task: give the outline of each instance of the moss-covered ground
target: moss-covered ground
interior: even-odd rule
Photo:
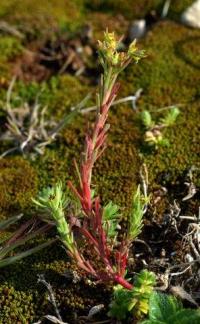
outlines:
[[[187,0],[182,1],[174,0],[169,13],[169,20],[159,21],[153,25],[146,35],[138,44],[147,50],[147,58],[140,64],[130,66],[123,74],[120,80],[121,84],[120,97],[132,95],[141,87],[143,91],[135,112],[129,104],[122,104],[111,109],[109,120],[111,126],[107,149],[97,164],[94,171],[94,185],[105,203],[111,200],[123,207],[125,219],[128,215],[133,192],[139,182],[139,173],[142,162],[146,163],[149,175],[149,189],[152,193],[152,201],[160,188],[166,187],[168,194],[160,198],[153,216],[160,220],[170,203],[178,197],[184,198],[186,190],[184,183],[189,170],[193,168],[193,179],[198,191],[200,186],[199,174],[200,167],[199,156],[200,126],[199,128],[200,100],[199,78],[200,60],[199,53],[200,31],[182,26],[178,21],[179,15],[193,1]],[[143,17],[153,10],[160,12],[163,0],[149,0],[133,1],[129,0],[107,1],[70,0],[66,1],[0,0],[0,19],[17,28],[23,37],[18,37],[10,33],[0,32],[0,117],[1,135],[5,126],[5,114],[4,110],[7,90],[14,73],[16,64],[20,61],[26,51],[41,48],[48,40],[55,40],[59,32],[75,38],[83,25],[90,24],[93,29],[93,40],[101,36],[106,27],[120,34],[126,34],[130,23],[133,19]],[[43,274],[52,285],[64,320],[74,323],[82,323],[78,316],[87,314],[90,307],[102,303],[105,298],[109,298],[110,289],[94,285],[85,279],[73,284],[71,273],[78,270],[69,261],[60,243],[21,261],[0,271],[0,324],[19,324],[34,323],[44,315],[54,313],[48,300],[46,288],[37,282],[38,275]],[[94,121],[94,113],[87,115],[77,116],[70,125],[63,129],[55,142],[45,150],[44,155],[33,158],[16,153],[0,160],[0,220],[18,213],[24,213],[27,219],[34,211],[30,200],[40,189],[61,179],[65,183],[74,177],[73,158],[79,159],[88,122]],[[42,106],[47,106],[48,118],[58,121],[75,105],[91,92],[92,96],[87,105],[94,104],[95,83],[93,74],[77,76],[72,73],[59,74],[53,71],[38,83],[31,76],[25,81],[20,77],[16,82],[13,91],[15,98],[12,105],[17,105],[17,96],[32,104],[39,92],[39,100]],[[143,109],[149,109],[156,119],[164,113],[159,108],[179,104],[181,113],[175,125],[167,129],[166,136],[170,143],[169,147],[160,147],[156,149],[150,149],[145,146],[138,116]],[[187,206],[182,203],[184,211],[193,214],[198,213],[198,203],[195,199]],[[3,142],[0,148],[1,153],[12,146]],[[94,56],[88,64],[95,67],[95,56]]]

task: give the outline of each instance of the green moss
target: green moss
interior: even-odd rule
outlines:
[[[196,65],[198,61],[196,53],[191,51],[191,41],[195,36],[195,49],[199,41],[199,31],[190,29],[172,22],[165,21],[158,24],[148,33],[145,39],[142,43],[142,47],[146,48],[149,56],[141,62],[141,65],[130,67],[125,74],[125,83],[123,85],[123,94],[130,94],[140,87],[143,88],[144,92],[141,101],[143,108],[156,107],[187,102],[191,100],[199,95],[199,90],[197,86],[199,78],[199,71]]]
[[[100,11],[113,14],[120,14],[124,15],[127,19],[136,19],[145,17],[149,13],[154,10],[160,14],[163,8],[164,2],[163,0],[142,0],[138,1],[126,0],[127,1],[121,0],[94,0],[92,1],[88,0],[84,0],[86,6],[89,10],[96,11]],[[172,18],[179,19],[182,12],[193,3],[193,0],[173,0],[171,3],[168,15]]]
[[[183,11],[191,5],[194,1],[192,0],[181,0],[183,1],[177,0],[173,0],[171,4],[169,12],[169,16],[173,18],[180,19],[180,16]]]
[[[80,315],[86,315],[91,307],[100,303],[104,297],[108,299],[109,289],[91,284],[85,279],[73,283],[73,271],[79,271],[69,260],[64,249],[57,243],[52,246],[11,266],[1,270],[0,279],[0,304],[1,310],[0,319],[0,323],[23,323],[32,323],[39,319],[43,316],[49,314],[55,315],[52,305],[49,301],[46,287],[41,283],[37,283],[38,275],[42,274],[51,285],[56,299],[57,305],[61,313],[63,320],[74,322],[73,314],[75,310]],[[21,276],[23,273],[23,279],[19,280]],[[79,272],[76,274],[80,276]],[[10,320],[12,317],[12,322]]]
[[[74,76],[68,75],[67,74],[62,76],[58,77],[56,86],[54,86],[54,95],[51,102],[52,111],[56,117],[61,117],[65,113],[73,106],[75,106],[83,100],[91,91],[91,87],[88,86],[84,81],[85,80],[80,80]]]
[[[139,1],[125,0],[127,1],[121,0],[95,0],[93,1],[85,0],[86,4],[86,6],[90,9],[97,11],[111,12],[115,14],[119,13],[130,19],[139,18],[143,17],[153,9],[156,9],[158,5],[163,2],[160,0],[147,0]]]
[[[120,11],[117,15],[113,15],[113,13],[95,12],[89,12],[86,17],[87,21],[89,21],[91,26],[92,26],[93,30],[94,39],[98,40],[102,40],[103,36],[103,32],[107,29],[110,31],[115,31],[116,35],[120,37],[124,34],[125,36],[127,31],[129,22],[128,21],[125,17],[120,14]]]
[[[77,78],[68,74],[65,75],[52,77],[48,82],[43,82],[40,84],[36,82],[32,82],[28,84],[21,82],[16,83],[14,91],[15,97],[20,97],[20,100],[31,103],[35,101],[36,96],[39,96],[38,99],[41,106],[47,106],[47,114],[51,117],[53,113],[53,116],[57,120],[63,117],[67,113],[69,112],[71,107],[75,106],[81,102],[91,91],[91,87],[87,85],[84,81]],[[13,103],[16,107],[19,103],[19,99],[15,98]],[[92,102],[88,102],[89,105]]]
[[[2,0],[0,4],[0,17],[4,19],[13,24],[17,24],[24,34],[25,33],[38,36],[45,33],[49,32],[49,27],[50,25],[52,30],[60,25],[62,26],[64,25],[73,30],[75,28],[81,23],[83,6],[82,8],[82,1],[76,0],[68,0],[67,2],[63,0],[59,1],[53,0],[46,1],[46,0],[37,1],[31,0],[26,0],[22,1],[14,0],[6,1],[8,0]]]
[[[19,39],[9,36],[4,36],[0,38],[0,60],[8,60],[12,59],[16,56],[22,53],[23,49],[23,48]]]
[[[142,153],[149,172],[150,190],[157,192],[158,185],[166,186],[169,190],[168,194],[162,198],[152,211],[157,218],[161,218],[169,203],[170,199],[174,199],[175,195],[185,190],[183,183],[185,174],[192,166],[196,168],[194,172],[194,181],[197,186],[200,186],[199,177],[199,161],[198,157],[199,153],[199,127],[198,122],[200,109],[199,100],[199,88],[197,85],[199,82],[199,57],[196,50],[199,42],[199,31],[182,26],[175,23],[166,21],[158,24],[150,31],[142,42],[141,46],[147,50],[149,56],[139,65],[130,67],[124,74],[122,81],[121,95],[132,95],[138,88],[143,87],[143,93],[138,103],[139,110],[146,109],[151,111],[155,119],[161,115],[157,112],[157,108],[172,105],[180,104],[181,113],[173,127],[168,128],[165,134],[170,143],[170,147],[160,147],[157,151],[151,150],[147,151],[144,145],[142,133],[140,139],[141,147],[139,148]],[[178,186],[179,182],[182,184],[182,189]],[[192,211],[197,210],[193,207]]]
[[[103,155],[99,160],[95,169],[95,175],[94,182],[97,186],[97,190],[100,194],[104,202],[106,203],[110,200],[118,204],[124,209],[124,216],[127,216],[131,204],[133,191],[135,190],[139,179],[138,179],[140,164],[140,160],[138,152],[139,138],[139,131],[136,125],[136,114],[132,111],[131,107],[123,106],[119,107],[113,108],[109,120],[111,126],[108,141],[108,146]]]
[[[7,89],[9,85],[9,83],[12,78],[12,73],[11,69],[10,64],[6,62],[6,64],[3,60],[1,61],[0,62],[0,102],[4,100],[5,89]]]
[[[21,291],[17,291],[11,286],[7,283],[5,282],[4,284],[0,286],[0,306],[1,304],[0,322],[3,324],[8,324],[17,323],[26,324],[32,322],[34,318],[35,308],[33,302],[33,297],[31,293]]]
[[[184,172],[192,167],[196,168],[196,171],[194,171],[194,181],[196,185],[200,185],[199,178],[199,169],[200,165],[198,156],[200,152],[199,147],[199,126],[197,122],[200,111],[200,107],[199,103],[191,103],[181,109],[181,114],[178,119],[175,125],[167,130],[166,135],[170,142],[170,146],[167,148],[160,148],[152,154],[146,155],[146,162],[148,167],[150,171],[150,180],[152,184],[157,182],[161,182],[164,185],[171,182],[172,185]]]
[[[72,31],[82,24],[84,24],[87,19],[85,15],[87,12],[94,11],[109,13],[115,17],[117,13],[129,19],[142,18],[152,10],[160,10],[163,5],[163,0],[143,0],[139,1],[125,0],[95,0],[91,1],[87,0],[68,0],[67,2],[63,0],[60,1],[52,0],[47,1],[43,0],[39,1],[27,0],[22,1],[12,0],[2,0],[0,4],[0,17],[3,19],[8,21],[13,24],[14,23],[25,33],[38,36],[49,32],[49,26],[53,29],[59,26],[62,28],[67,29]],[[174,0],[171,5],[169,16],[177,18],[184,9],[191,4],[192,0]],[[108,20],[108,24],[110,24],[109,19]]]
[[[0,323],[31,323],[37,320],[43,315],[47,314],[46,308],[48,304],[45,286],[37,284],[38,275],[45,272],[45,269],[40,262],[46,262],[48,258],[49,263],[53,262],[49,252],[53,251],[54,257],[54,261],[61,256],[64,258],[64,252],[60,246],[55,245],[34,255],[14,264],[14,265],[1,269],[0,280],[0,305],[1,309],[0,318]],[[28,242],[27,247],[31,248],[33,244],[41,243],[45,240],[38,239],[37,242]],[[59,278],[59,273],[54,270],[54,277]],[[19,279],[23,273],[23,279],[19,281]],[[46,280],[50,279],[47,272]],[[47,266],[46,271],[48,271]]]
[[[31,198],[37,190],[37,185],[38,181],[36,172],[35,171],[28,161],[27,161],[22,158],[4,158],[0,160],[0,210],[3,214],[6,211],[11,211],[15,210],[22,211],[22,209],[27,208],[30,204]]]
[[[23,47],[20,40],[14,37],[10,36],[2,36],[1,34],[0,41],[0,99],[2,98],[1,93],[3,93],[3,89],[8,87],[9,83],[13,76],[12,74],[13,72],[12,61],[23,52]]]
[[[38,175],[41,180],[39,186],[40,190],[45,187],[57,183],[60,179],[64,184],[69,179],[69,175],[70,171],[69,166],[69,161],[66,159],[67,155],[67,148],[64,149],[66,150],[60,150],[60,149],[57,143],[57,148],[59,148],[59,151],[55,151],[51,149],[46,149],[45,153],[41,158],[41,156],[37,158],[34,163],[37,170]]]

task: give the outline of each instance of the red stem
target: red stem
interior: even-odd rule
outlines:
[[[125,288],[129,290],[132,290],[133,289],[133,285],[131,284],[126,280],[122,277],[117,274],[115,275],[114,276],[114,281],[116,282]]]
[[[114,270],[110,258],[110,249],[107,243],[106,233],[103,227],[102,218],[102,210],[98,196],[92,201],[91,190],[91,179],[94,163],[101,154],[105,147],[105,141],[107,136],[107,132],[109,128],[106,124],[109,109],[112,103],[115,98],[119,88],[119,84],[114,84],[111,90],[104,95],[103,102],[98,113],[94,127],[91,134],[87,133],[85,140],[85,144],[84,157],[81,162],[80,171],[77,170],[79,178],[79,187],[76,189],[70,181],[69,185],[79,200],[82,206],[82,209],[87,219],[79,229],[86,239],[88,240],[103,262],[105,267],[104,271],[93,270],[102,281],[113,280],[127,289],[132,289],[133,286],[122,277],[126,267],[126,256],[120,251],[117,259],[118,265],[117,270]],[[87,267],[84,263],[79,261],[79,266]],[[78,168],[76,163],[76,169]]]

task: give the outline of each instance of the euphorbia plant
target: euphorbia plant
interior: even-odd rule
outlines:
[[[118,207],[111,203],[105,206],[101,205],[99,196],[95,196],[92,190],[91,184],[93,167],[96,161],[102,154],[105,148],[107,135],[109,127],[107,123],[108,114],[110,107],[115,99],[120,86],[116,81],[120,72],[124,70],[131,61],[137,62],[145,55],[143,50],[138,50],[135,41],[131,44],[126,52],[118,51],[121,39],[117,41],[114,34],[106,32],[104,36],[103,42],[99,42],[99,56],[100,62],[103,68],[99,90],[97,97],[97,107],[96,120],[93,127],[88,132],[85,139],[85,147],[79,166],[75,161],[75,167],[78,178],[78,184],[77,186],[69,182],[69,186],[75,195],[80,205],[81,215],[79,219],[75,215],[67,220],[64,211],[67,206],[68,202],[60,184],[52,188],[48,188],[41,193],[35,203],[42,208],[49,210],[51,217],[47,221],[53,218],[59,232],[61,239],[67,248],[69,254],[77,263],[80,267],[100,281],[112,281],[119,284],[128,289],[132,289],[132,285],[124,277],[126,269],[128,253],[131,242],[140,231],[141,225],[141,215],[143,211],[143,205],[140,198],[139,191],[137,193],[137,202],[141,208],[138,209],[134,207],[138,215],[131,215],[130,220],[130,225],[126,236],[121,243],[117,242],[117,238],[116,234],[118,214]],[[99,267],[92,259],[86,260],[78,247],[73,235],[73,228],[76,227],[82,236],[95,252],[103,266]],[[132,229],[135,224],[135,230]]]

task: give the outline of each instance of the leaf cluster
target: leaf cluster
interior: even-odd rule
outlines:
[[[149,302],[149,319],[145,320],[141,324],[190,324],[196,324],[200,323],[200,310],[192,309],[185,309],[180,301],[172,295],[168,295],[163,293],[153,292],[151,295]]]
[[[40,210],[46,212],[43,216],[43,220],[50,222],[53,220],[55,224],[61,239],[63,242],[72,253],[76,248],[74,240],[72,231],[69,223],[65,217],[65,209],[69,203],[69,199],[65,193],[64,194],[62,183],[60,182],[55,185],[56,186],[45,188],[41,191],[36,199],[32,199],[36,206],[40,207]]]
[[[155,285],[155,276],[153,273],[146,270],[142,270],[135,278],[134,286],[132,290],[128,290],[118,285],[118,286],[114,287],[113,301],[110,304],[109,316],[114,317],[120,320],[126,319],[128,315],[131,315],[140,318],[148,313],[149,307],[149,299],[151,294],[153,290],[153,286]]]
[[[36,205],[42,209],[46,209],[46,210],[51,213],[53,214],[51,215],[56,217],[56,211],[65,209],[68,203],[68,199],[66,195],[64,194],[61,181],[54,186],[45,188],[38,194],[38,198],[36,199],[32,199],[35,204]]]
[[[141,232],[143,226],[143,222],[142,220],[144,212],[144,208],[145,206],[148,202],[148,197],[144,197],[141,193],[141,190],[139,185],[136,192],[133,196],[131,212],[129,219],[128,235],[127,236],[129,241],[133,241]]]
[[[117,231],[119,228],[119,221],[121,216],[120,214],[120,210],[119,206],[110,201],[103,209],[103,225],[105,232],[106,230],[107,236],[108,238],[113,240],[115,241],[117,235]]]
[[[167,127],[171,126],[175,124],[178,116],[180,114],[180,110],[177,107],[173,106],[175,107],[171,107],[171,110],[170,108],[168,112],[161,120],[161,124],[165,125],[165,127]]]
[[[165,115],[164,117],[160,118],[158,122],[156,123],[153,119],[151,114],[149,111],[145,110],[141,112],[140,116],[142,123],[145,128],[145,142],[149,144],[148,145],[157,147],[160,146],[168,146],[169,142],[167,138],[165,138],[164,133],[164,129],[168,127],[173,126],[176,122],[177,118],[180,113],[180,111],[177,107],[173,106],[172,106]]]

